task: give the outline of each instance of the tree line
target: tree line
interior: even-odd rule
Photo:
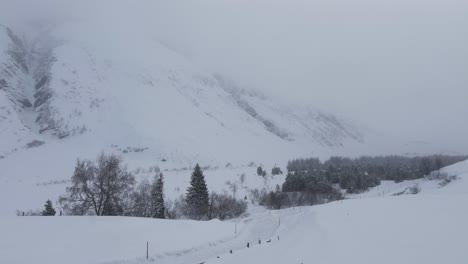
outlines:
[[[222,220],[239,216],[246,211],[247,205],[246,201],[236,199],[226,193],[220,194],[213,192],[209,193],[201,166],[196,165],[191,176],[190,184],[185,195],[173,201],[165,200],[164,189],[164,177],[162,173],[157,173],[152,181],[144,180],[137,185],[133,174],[129,172],[120,157],[112,154],[108,155],[102,153],[95,162],[88,160],[77,160],[70,186],[66,190],[66,194],[60,197],[59,201],[63,208],[65,213],[69,215],[125,216],[177,219],[181,218],[203,220],[218,218]]]
[[[271,207],[279,207],[279,201],[283,204],[302,205],[309,205],[342,199],[342,191],[349,193],[360,193],[372,187],[378,186],[382,180],[388,180],[397,182],[422,178],[442,168],[467,159],[467,156],[460,156],[434,155],[433,156],[415,157],[393,156],[380,156],[374,157],[366,156],[358,158],[332,157],[322,163],[318,158],[298,159],[289,161],[287,167],[288,173],[285,181],[282,186],[281,195],[278,189],[274,192],[270,192],[264,199],[264,203]],[[283,197],[278,200],[277,197]],[[276,202],[276,205],[270,206]]]

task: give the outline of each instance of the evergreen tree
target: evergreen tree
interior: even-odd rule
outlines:
[[[56,212],[54,208],[53,207],[52,202],[49,200],[47,200],[44,206],[45,206],[44,212],[43,210],[42,212],[42,216],[55,216]]]
[[[257,174],[260,176],[262,176],[263,172],[263,169],[260,165],[257,169]]]
[[[209,209],[209,195],[207,187],[203,173],[198,163],[195,167],[191,177],[190,187],[187,189],[186,200],[190,216],[197,219],[201,219],[207,216]]]
[[[158,176],[157,175],[152,186],[151,195],[152,200],[153,204],[153,218],[157,218],[164,219],[165,217],[165,211],[164,190],[164,183],[163,174],[161,173],[158,178]]]

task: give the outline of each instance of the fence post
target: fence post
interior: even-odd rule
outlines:
[[[149,257],[149,242],[147,242],[147,247],[146,256],[147,261]]]

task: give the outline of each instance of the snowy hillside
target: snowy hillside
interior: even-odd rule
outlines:
[[[293,209],[290,215],[281,221],[285,227],[277,232],[281,237],[281,241],[273,241],[271,245],[241,250],[232,255],[226,255],[222,260],[214,259],[205,263],[342,263],[346,262],[357,263],[465,263],[468,257],[465,239],[468,234],[465,224],[468,220],[467,210],[460,210],[468,201],[468,162],[465,161],[446,168],[442,171],[459,178],[445,187],[436,187],[422,188],[422,192],[417,195],[387,196],[347,200],[301,210]]]
[[[332,115],[310,108],[294,108],[272,100],[259,93],[248,93],[198,68],[183,57],[161,45],[154,39],[137,31],[108,31],[101,35],[99,29],[91,29],[80,23],[70,23],[34,33],[15,32],[5,27],[1,28],[1,92],[2,108],[1,155],[5,157],[24,148],[34,138],[41,142],[34,145],[87,134],[103,142],[100,147],[105,148],[112,144],[147,148],[156,155],[173,159],[197,159],[225,161],[239,159],[246,162],[265,153],[277,158],[285,155],[275,154],[279,148],[290,156],[330,149],[340,150],[344,147],[364,144],[365,138],[364,132]]]
[[[325,263],[376,263],[465,263],[468,257],[464,241],[468,233],[465,227],[468,217],[466,210],[460,210],[468,201],[468,162],[462,162],[442,170],[459,178],[444,187],[432,184],[422,188],[422,193],[415,195],[388,195],[340,201],[313,207],[301,207],[269,212],[252,207],[248,217],[222,223],[218,221],[203,222],[162,220],[116,217],[0,217],[0,263],[28,263],[40,260],[51,263],[146,263],[146,241],[150,242],[150,263],[161,263]],[[28,254],[20,253],[28,248]]]

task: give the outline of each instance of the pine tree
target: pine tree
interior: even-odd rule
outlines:
[[[152,187],[151,194],[152,201],[154,206],[153,207],[153,218],[158,218],[163,219],[165,218],[164,191],[164,183],[163,174],[161,173],[160,175],[156,177]]]
[[[187,189],[186,200],[188,206],[190,216],[197,219],[201,219],[207,216],[209,207],[209,195],[204,175],[198,163],[195,167],[191,177],[190,187]]]
[[[56,212],[54,208],[53,207],[52,202],[49,200],[47,200],[45,206],[44,204],[45,208],[43,212],[42,210],[42,216],[55,216]]]

